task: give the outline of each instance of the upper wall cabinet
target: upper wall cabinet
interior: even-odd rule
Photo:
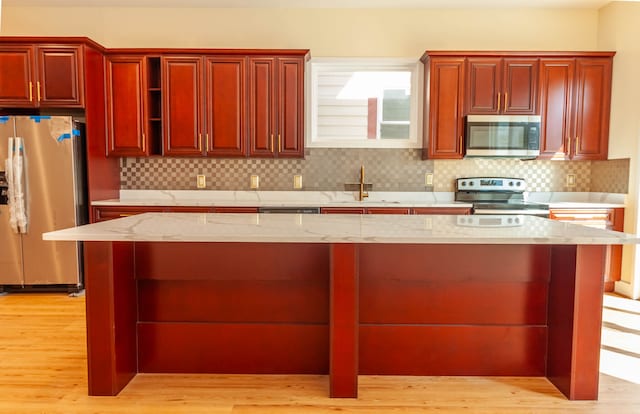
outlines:
[[[585,57],[545,58],[541,60],[540,89],[541,113],[541,154],[539,158],[554,159],[597,160],[607,159],[611,93],[612,61],[613,53],[594,53]]]
[[[204,148],[203,87],[203,62],[201,56],[165,56],[161,57],[162,85],[161,103],[162,107],[163,155],[181,155],[185,156],[202,155]]]
[[[229,156],[234,157],[245,156],[247,145],[246,138],[247,134],[246,109],[246,58],[242,56],[212,56],[206,58],[206,78],[205,82],[206,94],[206,103],[205,107],[206,117],[206,154],[214,156]]]
[[[304,127],[304,57],[251,57],[249,61],[249,155],[257,157],[303,157]]]
[[[120,156],[162,155],[167,156],[256,157],[304,157],[304,70],[308,50],[224,50],[219,53],[185,54],[186,50],[164,50],[157,55],[129,53],[108,56],[107,78],[109,135],[108,154]]]
[[[444,52],[426,52],[421,59],[425,64],[424,126],[423,158],[440,159],[462,158],[464,154],[464,116],[472,114],[541,115],[540,159],[607,160],[611,90],[612,60],[615,52],[581,52],[571,53],[549,52]]]
[[[107,57],[106,68],[107,114],[107,154],[115,156],[144,156],[150,154],[147,123],[148,119],[147,106],[147,65],[145,56],[137,55],[112,55]]]
[[[74,108],[80,108],[84,107],[83,45],[47,44],[0,44],[0,107],[29,108],[47,107]]]
[[[467,114],[509,114],[532,115],[537,113],[537,91],[538,69],[539,62],[537,58],[503,58],[481,57],[470,57],[466,60],[468,65],[467,88]]]
[[[459,159],[463,157],[463,138],[465,67],[465,57],[434,57],[425,62],[425,94],[426,100],[424,119],[425,142],[423,150],[423,158],[438,159]]]

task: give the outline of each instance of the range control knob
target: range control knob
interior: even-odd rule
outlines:
[[[462,181],[461,183],[461,187],[462,185],[463,187],[467,185],[466,181]]]
[[[513,181],[509,181],[508,185],[512,187],[513,185],[514,187],[514,182]]]
[[[519,186],[517,187],[521,186],[522,183],[519,181],[516,183],[516,186]]]

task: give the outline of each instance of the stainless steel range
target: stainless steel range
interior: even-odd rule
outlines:
[[[549,205],[525,201],[526,183],[524,179],[501,177],[471,177],[456,179],[456,187],[455,200],[473,204],[473,214],[478,215],[532,215],[544,217],[549,217]]]

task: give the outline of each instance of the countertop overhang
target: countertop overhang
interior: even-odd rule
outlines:
[[[373,243],[426,244],[562,244],[567,245],[588,244],[593,245],[640,244],[640,238],[629,234],[599,229],[532,216],[510,216],[514,225],[497,227],[496,220],[499,216],[490,216],[484,225],[468,220],[473,216],[451,215],[378,215],[264,214],[164,213],[146,213],[42,234],[44,240],[89,241],[219,242],[272,243]]]

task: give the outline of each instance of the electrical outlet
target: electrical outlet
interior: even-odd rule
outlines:
[[[197,176],[196,185],[198,189],[202,189],[206,188],[206,176],[201,174],[198,174]]]
[[[575,174],[567,174],[566,177],[566,187],[575,187],[576,185],[576,178]]]
[[[294,189],[301,189],[302,187],[302,176],[300,175],[294,175],[293,186]]]
[[[251,175],[250,180],[250,188],[253,189],[258,189],[259,187],[259,176],[257,175]]]
[[[425,186],[430,187],[434,186],[433,185],[433,173],[425,173]]]

